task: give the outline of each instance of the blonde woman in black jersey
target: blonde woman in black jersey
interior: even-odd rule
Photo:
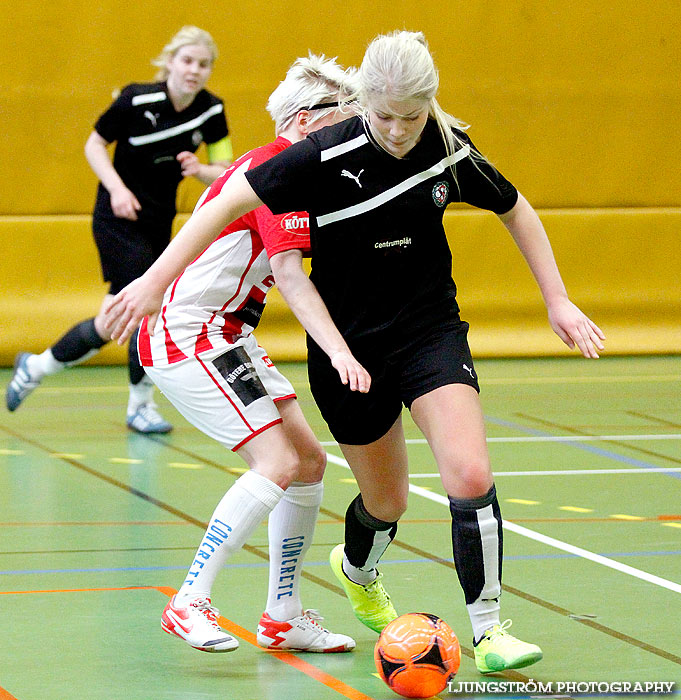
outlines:
[[[187,24],[175,34],[152,63],[159,68],[155,82],[129,84],[119,91],[113,102],[99,117],[85,144],[85,155],[99,182],[92,220],[94,238],[98,249],[103,278],[110,286],[102,304],[144,272],[155,260],[169,242],[176,209],[176,192],[182,178],[193,176],[205,184],[211,184],[232,161],[232,149],[222,100],[204,88],[217,57],[217,48],[211,34],[197,27]],[[101,308],[96,316],[77,323],[50,347],[37,354],[22,352],[17,355],[13,375],[6,392],[7,409],[14,412],[46,377],[83,362],[98,352],[110,339]],[[132,341],[129,354],[129,396],[126,419],[128,428],[143,433],[166,433],[173,428],[159,413],[153,399],[153,385],[144,374]],[[206,142],[209,163],[201,163],[195,153],[202,142]],[[107,146],[116,143],[112,160]]]
[[[355,97],[358,116],[315,133],[245,175],[193,218],[149,272],[118,295],[108,313],[114,337],[126,338],[144,314],[157,315],[162,292],[185,263],[213,239],[226,223],[263,202],[274,212],[305,209],[310,213],[313,270],[309,280],[301,271],[299,251],[287,251],[270,260],[279,289],[308,333],[308,363],[311,391],[355,475],[360,491],[346,512],[346,541],[331,552],[331,565],[361,622],[379,632],[397,613],[384,588],[376,565],[394,536],[407,503],[409,469],[400,412],[405,405],[432,448],[450,504],[454,558],[472,626],[477,669],[483,674],[527,666],[542,658],[541,648],[512,637],[500,618],[502,522],[488,454],[476,372],[466,340],[468,325],[460,319],[450,255],[442,221],[446,203],[460,201],[495,212],[518,244],[542,292],[552,328],[566,344],[588,358],[597,358],[605,339],[599,328],[569,300],[542,224],[527,200],[480,154],[459,123],[437,104],[438,75],[422,33],[396,32],[371,41],[359,72],[360,88]]]

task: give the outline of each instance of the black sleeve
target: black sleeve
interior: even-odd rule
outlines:
[[[205,143],[212,144],[217,142],[226,137],[229,133],[224,107],[223,101],[218,98],[214,97],[214,105],[222,105],[222,110],[218,113],[211,116],[205,123],[203,127],[203,139]]]
[[[313,190],[314,174],[320,161],[319,148],[312,139],[306,138],[287,148],[275,156],[245,173],[246,178],[257,195],[269,208],[275,214],[293,211],[307,211],[311,208],[309,205]]]
[[[456,178],[461,200],[478,208],[489,210],[499,215],[507,213],[517,203],[518,193],[515,187],[490,163],[481,154],[466,134],[458,133],[459,138],[470,145],[471,155],[459,162],[456,167]]]
[[[127,136],[127,116],[130,112],[132,104],[132,86],[127,86],[121,90],[119,95],[104,113],[98,119],[94,127],[98,134],[109,143],[111,143]]]

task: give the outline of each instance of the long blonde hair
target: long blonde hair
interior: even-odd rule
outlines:
[[[185,25],[178,31],[164,47],[161,53],[151,63],[159,68],[159,69],[154,79],[161,81],[166,80],[169,74],[167,66],[168,59],[174,56],[178,50],[187,45],[203,45],[211,52],[211,65],[217,59],[218,53],[217,45],[210,33],[195,26],[191,25]]]
[[[435,120],[446,148],[447,154],[451,155],[463,145],[453,128],[462,131],[468,128],[467,124],[446,112],[439,104],[436,97],[439,86],[439,76],[423,32],[395,31],[385,35],[379,35],[370,42],[358,72],[359,89],[351,98],[357,99],[366,118],[368,106],[373,96],[388,97],[397,100],[422,100],[428,102],[429,116]]]

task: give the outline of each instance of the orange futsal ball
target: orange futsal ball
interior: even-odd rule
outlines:
[[[460,663],[460,646],[456,635],[446,622],[435,615],[427,613],[408,613],[397,618],[388,624],[381,633],[375,647],[374,654],[376,666],[380,676],[391,689],[403,697],[414,698],[429,698],[445,689],[449,680],[457,673]]]

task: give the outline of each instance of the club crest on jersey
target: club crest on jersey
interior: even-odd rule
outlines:
[[[203,135],[201,130],[197,129],[193,131],[192,136],[191,135],[193,145],[197,147],[202,143],[203,139]]]
[[[435,184],[432,191],[432,196],[435,203],[438,207],[442,207],[446,204],[449,190],[449,186],[447,182],[442,181]]]

